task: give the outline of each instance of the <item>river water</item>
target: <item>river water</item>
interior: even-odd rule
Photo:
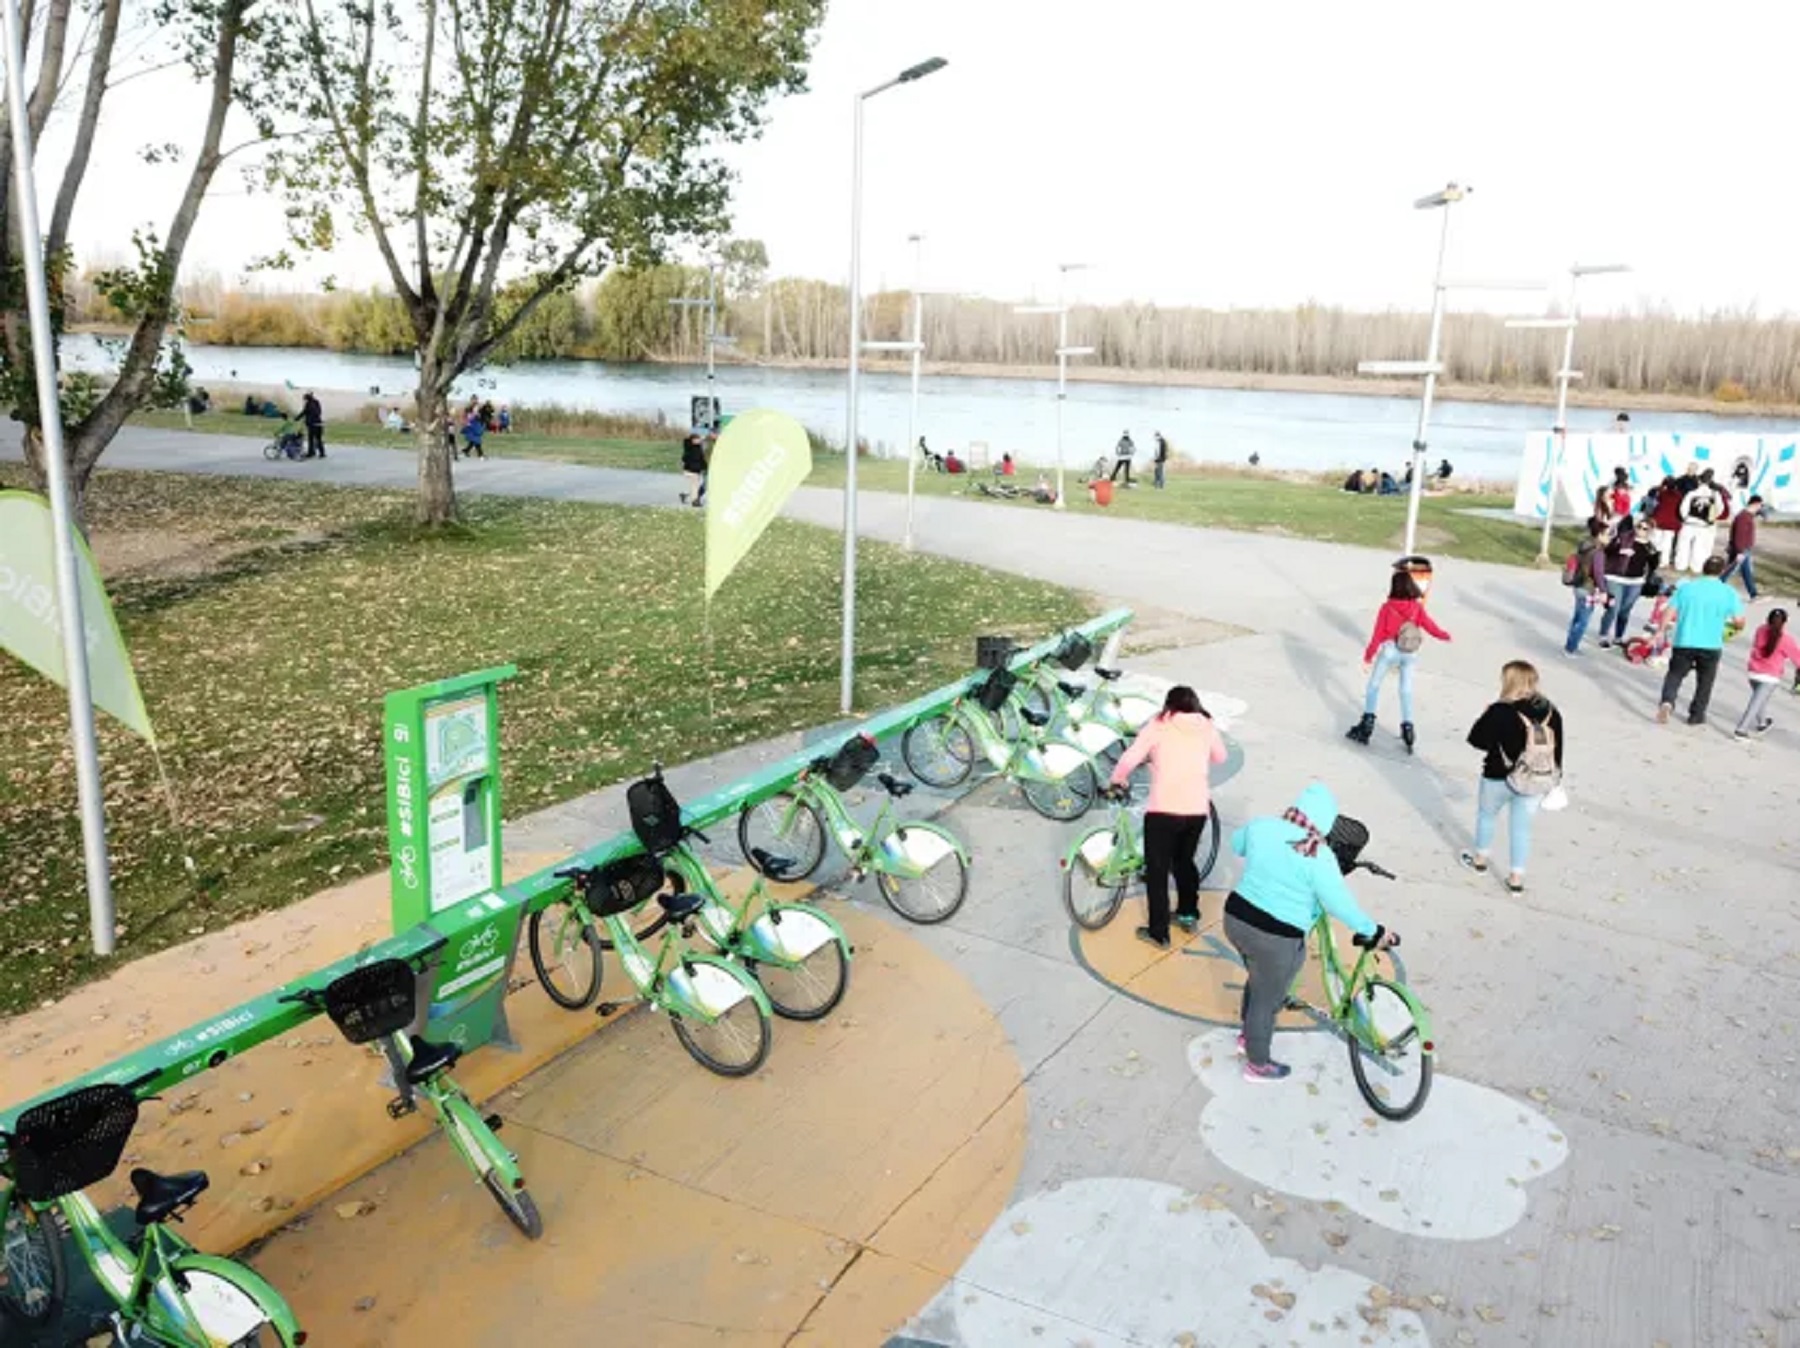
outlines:
[[[1070,384],[1064,411],[1064,450],[1069,467],[1087,466],[1128,428],[1146,459],[1154,432],[1161,430],[1181,456],[1242,465],[1254,452],[1267,469],[1327,469],[1377,465],[1401,472],[1416,426],[1418,399],[1081,381]],[[516,404],[656,414],[685,425],[689,396],[706,390],[703,366],[544,361],[490,369],[463,379],[458,391]],[[984,442],[994,460],[1007,451],[1026,464],[1055,462],[1055,381],[977,377],[928,377],[922,381],[918,427],[935,451]],[[414,375],[409,359],[303,349],[194,346],[187,351],[198,383],[242,382],[367,392],[372,400],[400,402],[410,396]],[[1514,480],[1525,434],[1548,429],[1552,411],[1542,406],[1445,401],[1436,403],[1428,436],[1430,462],[1447,456],[1460,476]],[[717,370],[717,392],[726,413],[764,406],[782,410],[841,444],[845,427],[845,374],[841,371],[729,366]],[[879,451],[898,453],[906,443],[910,384],[904,374],[865,373],[860,400],[860,435]],[[1632,430],[1773,434],[1784,426],[1757,418],[1633,411]],[[64,359],[71,368],[105,370],[111,362],[103,345],[78,334],[64,341]],[[1571,409],[1571,431],[1610,428],[1611,411]]]

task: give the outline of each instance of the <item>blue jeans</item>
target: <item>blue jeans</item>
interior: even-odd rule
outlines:
[[[1728,580],[1735,572],[1741,574],[1748,599],[1756,600],[1758,593],[1754,578],[1752,552],[1748,551],[1734,555],[1721,576],[1721,580]]]
[[[1599,635],[1603,641],[1611,635],[1621,642],[1627,640],[1629,616],[1643,589],[1643,581],[1609,577],[1607,581],[1607,588],[1614,604],[1602,616]]]
[[[1410,724],[1413,720],[1413,692],[1414,670],[1417,654],[1402,652],[1393,641],[1389,639],[1378,650],[1366,689],[1363,711],[1367,715],[1375,716],[1381,687],[1390,669],[1397,664],[1399,669],[1399,691],[1402,721]]]
[[[1574,608],[1565,643],[1565,652],[1572,654],[1578,650],[1592,617],[1595,605],[1591,602],[1593,596],[1591,591],[1579,587],[1574,593]]]
[[[1478,806],[1475,834],[1475,852],[1487,857],[1493,840],[1499,813],[1504,808],[1509,811],[1508,830],[1510,871],[1523,875],[1530,853],[1532,821],[1542,802],[1542,797],[1517,794],[1505,781],[1483,777],[1479,783]]]

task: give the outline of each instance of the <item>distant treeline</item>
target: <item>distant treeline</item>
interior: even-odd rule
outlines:
[[[1428,317],[1407,312],[1360,313],[1308,304],[1290,309],[1222,310],[1124,304],[1079,307],[1070,314],[1071,341],[1097,349],[1085,365],[1134,370],[1211,371],[1283,375],[1350,376],[1359,360],[1418,358],[1426,346]],[[1709,397],[1725,402],[1800,403],[1800,322],[1729,312],[1692,317],[1646,312],[1582,320],[1577,357],[1585,388]],[[670,305],[672,299],[706,295],[705,270],[666,265],[613,271],[596,283],[552,297],[532,313],[496,359],[699,360],[704,356],[705,310]],[[407,354],[413,342],[402,310],[393,297],[375,292],[307,294],[236,292],[205,281],[184,286],[189,341],[224,345],[313,347],[381,354]],[[737,266],[722,273],[719,322],[737,359],[777,361],[841,360],[848,344],[845,288],[802,278],[765,279],[758,266]],[[925,339],[929,360],[978,366],[1046,366],[1054,363],[1055,325],[1050,317],[1016,314],[1011,302],[934,296],[926,302]],[[1507,329],[1501,317],[1453,313],[1445,326],[1446,378],[1459,383],[1511,387],[1551,385],[1561,350],[1560,332]],[[903,337],[911,299],[903,291],[868,296],[866,318],[870,338]],[[103,324],[115,317],[89,284],[74,285],[70,322]]]

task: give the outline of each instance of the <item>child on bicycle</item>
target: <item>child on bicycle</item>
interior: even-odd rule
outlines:
[[[1233,833],[1232,848],[1244,861],[1243,872],[1224,909],[1226,936],[1237,950],[1246,970],[1239,1048],[1246,1058],[1242,1076],[1250,1082],[1277,1081],[1290,1075],[1291,1068],[1270,1058],[1275,1019],[1306,959],[1305,935],[1324,911],[1383,949],[1397,943],[1397,935],[1374,922],[1362,911],[1348,887],[1326,836],[1340,815],[1337,802],[1327,787],[1314,781],[1279,818],[1256,818]]]

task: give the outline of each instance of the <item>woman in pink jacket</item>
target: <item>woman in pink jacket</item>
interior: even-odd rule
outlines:
[[[1199,875],[1195,858],[1210,812],[1209,766],[1227,760],[1222,738],[1193,688],[1178,684],[1167,693],[1163,709],[1142,728],[1111,774],[1111,786],[1125,786],[1136,767],[1148,760],[1151,770],[1151,785],[1144,823],[1144,839],[1148,925],[1137,929],[1136,936],[1161,949],[1170,947],[1169,878],[1172,869],[1179,894],[1175,920],[1185,930],[1194,930],[1199,920]]]
[[[1789,663],[1800,669],[1800,642],[1787,630],[1788,612],[1776,607],[1755,634],[1748,660],[1748,673],[1751,690],[1750,699],[1735,729],[1734,737],[1739,740],[1750,739],[1751,733],[1762,734],[1772,727],[1773,719],[1768,714],[1769,702]]]

